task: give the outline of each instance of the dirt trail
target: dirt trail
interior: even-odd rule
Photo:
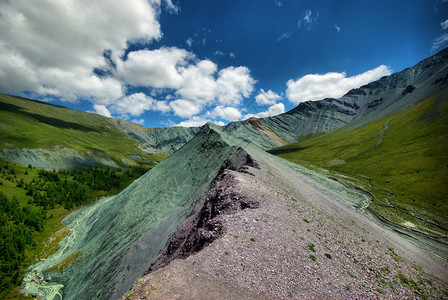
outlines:
[[[340,199],[318,187],[301,175],[261,154],[249,152],[260,165],[260,169],[248,168],[250,174],[226,170],[233,178],[228,187],[222,187],[224,200],[226,191],[229,197],[240,197],[259,200],[259,208],[225,211],[217,217],[223,227],[223,235],[200,251],[184,259],[176,259],[166,266],[144,277],[127,295],[128,299],[301,299],[416,298],[443,298],[448,291],[448,275],[446,262],[431,256],[395,233],[382,227]]]

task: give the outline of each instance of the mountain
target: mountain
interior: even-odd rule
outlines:
[[[100,153],[118,163],[123,157],[148,159],[163,152],[172,154],[117,195],[100,200],[70,215],[64,221],[70,232],[58,251],[29,268],[23,287],[24,292],[52,298],[76,299],[80,297],[106,299],[119,297],[144,273],[149,273],[128,296],[158,298],[258,298],[359,298],[395,295],[400,298],[419,297],[443,298],[448,292],[448,279],[445,202],[446,188],[446,110],[448,49],[412,67],[352,91],[341,98],[302,103],[294,109],[279,116],[234,122],[224,127],[208,124],[200,128],[149,129],[123,121],[101,117],[88,127],[101,139],[101,133],[113,132],[121,138],[116,141],[133,141],[133,148],[114,152],[112,146],[102,145]],[[74,139],[61,139],[45,144],[28,136],[26,142],[20,144],[20,133],[14,133],[4,147],[18,149],[53,149],[53,144],[82,153],[87,150],[69,142],[77,140],[88,142],[83,134],[85,123],[51,117],[35,110],[20,116],[28,122],[42,119],[46,129],[68,131]],[[286,147],[272,150],[270,154],[263,150],[290,144]],[[24,109],[10,108],[16,114]]]
[[[385,279],[401,278],[405,281],[431,281],[432,286],[416,283],[421,295],[441,295],[446,280],[445,271],[437,259],[429,259],[426,254],[395,233],[385,233],[383,229],[347,204],[344,194],[362,197],[363,193],[330,180],[323,190],[317,174],[312,175],[286,167],[287,163],[232,137],[215,125],[206,124],[190,142],[136,181],[118,195],[103,199],[72,214],[64,222],[70,231],[58,252],[31,267],[25,279],[24,291],[51,299],[60,296],[66,299],[117,299],[146,271],[159,270],[149,275],[165,283],[160,286],[147,287],[151,291],[181,289],[176,281],[173,285],[162,278],[192,278],[193,282],[181,295],[188,298],[197,295],[214,297],[227,288],[226,297],[245,298],[300,297],[300,293],[322,297],[335,293],[346,296],[363,296],[362,285],[354,278],[359,278],[372,289],[379,289],[386,294],[398,288],[402,297],[411,296],[416,288],[411,285],[400,287],[400,283],[384,284],[378,281],[378,275]],[[303,289],[298,289],[294,278],[300,274],[304,277]],[[415,261],[426,261],[422,270],[414,271]],[[170,293],[153,297],[161,299],[175,297]],[[358,247],[353,247],[354,241],[358,241]],[[371,260],[379,263],[373,267]],[[364,271],[368,265],[370,272]],[[178,259],[189,257],[186,261]]]
[[[330,176],[349,185],[354,185],[372,194],[370,203],[365,207],[366,211],[373,214],[383,222],[412,238],[431,252],[448,259],[448,240],[446,234],[448,230],[448,206],[446,202],[448,198],[448,175],[446,163],[448,159],[448,99],[446,94],[437,94],[420,103],[412,105],[364,126],[350,125],[329,133],[303,139],[299,142],[269,151],[280,157],[315,170],[324,170]]]
[[[126,123],[135,130],[144,130],[144,127],[112,118],[108,118],[95,114],[78,111],[38,101],[8,95],[0,94],[0,129],[1,145],[0,158],[25,165],[31,164],[36,167],[47,168],[68,168],[88,166],[98,164],[115,167],[132,166],[143,164],[154,164],[168,156],[160,151],[146,151],[138,141],[129,137],[126,133],[117,129],[117,124]]]
[[[39,294],[49,297],[60,293],[63,288],[64,299],[91,299],[97,297],[102,299],[120,297],[142,273],[148,269],[151,263],[164,248],[169,238],[182,222],[198,208],[204,200],[207,187],[218,172],[225,159],[237,149],[232,139],[221,133],[218,127],[206,125],[190,142],[154,168],[116,196],[101,200],[76,212],[63,222],[71,231],[60,250],[45,261],[34,266],[25,279],[28,293]],[[33,281],[34,277],[44,275],[41,281]],[[66,268],[68,262],[77,261]],[[59,271],[63,271],[61,276],[57,275]]]
[[[135,159],[157,161],[164,157],[162,153],[172,154],[195,136],[200,128],[194,127],[147,128],[125,121],[77,111],[40,102],[7,95],[1,95],[1,127],[0,135],[4,141],[2,146],[4,159],[43,167],[72,166],[87,154],[86,160],[81,164],[91,164],[97,162],[108,165],[133,164]],[[233,122],[224,127],[224,131],[240,139],[266,150],[292,143],[303,137],[333,131],[349,124],[356,124],[355,128],[368,124],[402,109],[412,104],[420,102],[439,93],[445,94],[448,80],[448,48],[414,66],[351,91],[339,99],[328,98],[318,101],[303,102],[289,112],[271,117]],[[39,156],[64,156],[52,161],[39,162]],[[67,156],[70,163],[62,163]],[[118,143],[111,143],[115,140],[125,141]]]

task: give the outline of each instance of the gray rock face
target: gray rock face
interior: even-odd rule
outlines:
[[[417,103],[437,94],[448,94],[448,85],[444,84],[448,77],[448,48],[436,55],[400,72],[384,77],[379,80],[350,91],[345,95],[338,99],[329,98],[318,101],[300,103],[297,107],[286,113],[271,117],[230,123],[225,127],[226,131],[239,138],[265,149],[281,146],[287,143],[296,142],[301,136],[312,135],[333,131],[349,124],[354,129],[372,122],[392,113],[396,112],[412,104]]]
[[[142,150],[149,153],[155,153],[159,151],[170,154],[174,153],[177,150],[189,141],[199,132],[200,128],[196,127],[179,127],[157,128],[148,128],[118,119],[110,119],[111,123],[118,129],[126,133],[130,137],[134,139],[139,143]]]
[[[224,131],[241,140],[265,150],[295,142],[302,136],[311,135],[333,131],[347,125],[353,125],[352,129],[365,125],[420,101],[439,93],[448,94],[447,86],[448,76],[448,48],[433,56],[424,60],[416,65],[351,91],[339,99],[328,98],[318,101],[310,101],[301,103],[295,108],[288,112],[276,116],[258,119],[254,118],[248,120],[233,122],[224,127]],[[172,127],[168,128],[143,129],[139,131],[128,131],[128,135],[136,139],[150,149],[155,149],[171,154],[191,139],[198,132],[199,128]]]

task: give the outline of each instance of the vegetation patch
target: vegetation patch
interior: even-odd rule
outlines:
[[[52,171],[37,169],[30,166],[26,167],[13,163],[0,160],[0,181],[4,184],[0,185],[0,247],[1,251],[0,260],[0,299],[17,298],[8,294],[20,285],[25,268],[32,263],[45,258],[58,250],[60,241],[69,233],[60,222],[70,212],[101,197],[116,194],[148,170],[144,168],[135,168],[122,170],[103,167],[81,169]],[[76,261],[72,256],[71,261]]]
[[[401,226],[412,223],[416,229],[425,233],[438,233],[442,239],[447,237],[443,234],[448,227],[448,205],[446,201],[448,197],[448,173],[445,165],[448,160],[448,140],[445,135],[448,130],[448,106],[446,100],[437,96],[424,100],[419,104],[383,118],[362,127],[347,126],[336,131],[315,136],[301,137],[299,142],[269,151],[273,154],[293,162],[315,170],[324,169],[328,170],[330,175],[344,181],[350,182],[356,186],[368,191],[373,195],[373,202],[368,208],[383,219]],[[335,160],[345,162],[333,164]],[[425,223],[419,219],[431,221]]]
[[[316,252],[315,247],[315,245],[311,243],[312,244],[308,244],[308,249],[314,252]]]

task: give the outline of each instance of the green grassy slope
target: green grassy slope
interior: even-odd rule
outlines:
[[[18,290],[25,268],[37,259],[43,259],[56,250],[58,243],[65,235],[66,231],[56,232],[64,227],[61,222],[66,215],[83,205],[104,196],[117,194],[145,172],[154,166],[156,162],[169,156],[162,153],[154,154],[145,153],[139,148],[136,140],[130,138],[111,123],[109,118],[94,114],[87,113],[24,98],[0,94],[0,149],[11,148],[39,148],[53,150],[57,147],[73,149],[82,154],[88,151],[113,160],[123,168],[119,169],[101,168],[99,170],[108,170],[106,176],[96,169],[89,169],[66,171],[62,170],[58,171],[59,181],[53,184],[62,187],[66,181],[71,188],[59,192],[59,196],[49,192],[50,183],[43,177],[39,175],[40,170],[0,159],[0,192],[3,197],[0,202],[0,299],[17,299],[23,297]],[[35,228],[22,212],[30,209],[32,215],[38,216],[39,228]],[[67,202],[71,194],[82,190],[83,197],[75,203]],[[111,180],[118,181],[111,187],[93,186],[96,178],[100,185]],[[75,181],[74,172],[78,172],[88,179],[84,182]],[[19,205],[12,211],[6,203],[16,201]],[[129,154],[135,154],[142,158],[137,160],[130,157]],[[33,184],[32,193],[25,188]],[[17,238],[17,230],[22,230],[22,234]]]
[[[108,118],[98,115],[74,110],[37,101],[8,95],[0,94],[0,134],[1,148],[36,148],[53,149],[55,145],[79,151],[91,151],[98,152],[113,159],[120,164],[126,163],[132,165],[141,164],[128,156],[128,154],[137,154],[144,160],[159,161],[167,156],[161,154],[155,155],[148,154],[139,149],[136,140],[130,138],[123,132],[116,129],[110,122]]]
[[[342,180],[348,181],[370,192],[374,199],[369,208],[381,219],[446,240],[448,224],[448,101],[439,97],[432,97],[416,105],[352,131],[346,127],[331,133],[305,138],[296,143],[269,151],[272,153],[291,161],[311,168],[327,170],[330,175]]]

